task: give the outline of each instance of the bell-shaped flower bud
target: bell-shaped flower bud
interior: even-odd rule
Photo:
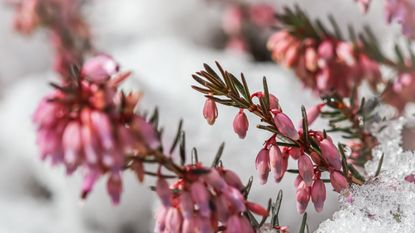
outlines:
[[[231,205],[232,203],[233,208],[240,212],[244,212],[246,210],[245,201],[245,200],[243,196],[240,191],[232,187],[228,186],[227,190],[224,193],[224,194],[229,202]]]
[[[169,208],[166,215],[166,232],[175,233],[181,233],[180,228],[181,230],[182,218],[182,217],[179,210],[176,208]]]
[[[244,113],[243,110],[239,111],[234,119],[233,123],[233,127],[235,132],[241,139],[245,138],[249,126],[249,122],[245,113]]]
[[[279,110],[280,108],[279,101],[277,97],[272,94],[269,94],[269,99],[270,109],[272,110],[274,109]]]
[[[107,190],[110,196],[113,203],[115,204],[119,204],[120,200],[121,193],[123,188],[122,187],[122,181],[120,173],[116,172],[118,173],[112,173],[107,183]]]
[[[297,131],[294,126],[293,122],[291,120],[288,116],[281,112],[277,112],[274,117],[274,122],[279,132],[285,136],[294,140],[298,140],[299,139],[299,135]]]
[[[84,199],[85,199],[92,190],[97,180],[100,176],[101,175],[99,171],[95,169],[90,169],[85,177],[82,185],[82,189],[81,198]]]
[[[321,110],[324,105],[323,104],[319,104],[314,106],[313,106],[306,111],[307,117],[307,121],[309,126],[314,123],[315,120],[317,119],[321,112]],[[299,124],[299,128],[303,127],[302,126],[302,120]]]
[[[291,147],[293,148],[289,148],[289,150],[287,152],[292,158],[296,160],[300,158],[300,155],[301,157],[304,153],[302,149],[297,147]]]
[[[156,183],[156,192],[159,197],[162,204],[162,205],[166,207],[166,208],[171,206],[172,191],[170,189],[168,182],[164,179],[159,177]]]
[[[230,170],[226,170],[224,173],[223,177],[227,184],[238,189],[239,190],[241,190],[244,186],[239,176],[234,172]]]
[[[341,42],[337,45],[336,49],[336,53],[339,58],[344,61],[347,65],[352,66],[356,64],[356,59],[354,53],[354,49],[352,44],[347,42]]]
[[[190,186],[190,190],[191,196],[194,202],[198,205],[200,214],[205,217],[209,217],[211,212],[209,204],[209,193],[205,185],[199,181],[194,183]]]
[[[216,104],[212,99],[207,98],[205,104],[204,103],[203,114],[204,118],[207,120],[208,124],[213,125],[218,115],[218,112]]]
[[[272,145],[269,150],[270,164],[271,169],[274,173],[274,178],[277,183],[279,183],[283,177],[287,169],[288,163],[288,156],[285,156],[277,145]]]
[[[323,139],[320,143],[320,147],[322,155],[322,156],[330,166],[336,170],[340,170],[342,165],[341,164],[340,156],[339,152],[336,147],[331,140],[326,138],[327,139]]]
[[[210,171],[205,177],[206,182],[214,188],[223,192],[227,186],[227,184],[225,180],[219,173],[216,169],[211,169]]]
[[[62,140],[64,149],[64,155],[65,161],[68,165],[73,166],[76,162],[78,158],[80,155],[82,147],[81,134],[81,126],[78,122],[74,121],[69,123],[66,127],[64,131]]]
[[[91,58],[86,61],[82,68],[81,72],[84,77],[88,80],[95,83],[102,83],[108,81],[111,77],[112,75],[116,74],[119,70],[119,65],[108,55],[102,54]]]
[[[305,50],[305,66],[307,69],[308,70],[312,72],[316,71],[318,67],[317,66],[318,57],[317,52],[314,48],[310,47]]]
[[[326,40],[322,42],[318,48],[318,54],[321,59],[327,60],[331,59],[334,55],[334,46],[333,42],[329,40]]]
[[[296,196],[297,204],[297,211],[301,214],[303,214],[305,211],[308,205],[310,198],[310,187],[306,186],[304,182],[301,182],[297,188]]]
[[[311,191],[311,198],[315,208],[317,212],[321,212],[324,206],[324,203],[326,199],[326,190],[325,185],[323,181],[319,179],[318,179],[314,181]]]
[[[269,166],[269,153],[268,149],[264,148],[258,153],[258,154],[256,158],[256,169],[259,175],[260,182],[261,184],[265,184],[267,181],[270,169]]]
[[[186,219],[190,219],[192,217],[193,213],[194,206],[193,201],[189,192],[184,191],[180,196],[179,202],[180,204],[180,208],[184,218]]]
[[[255,203],[249,202],[247,202],[245,203],[247,208],[252,212],[261,216],[268,216],[269,213],[268,213],[267,209],[266,209],[260,205]]]
[[[314,171],[313,164],[310,158],[306,155],[301,155],[298,161],[298,167],[299,173],[301,176],[304,182],[307,186],[311,186],[312,182],[313,184],[313,179]]]
[[[346,179],[343,175],[343,174],[338,171],[335,170],[330,173],[330,181],[333,187],[336,192],[340,192],[345,189],[349,187],[348,181]]]

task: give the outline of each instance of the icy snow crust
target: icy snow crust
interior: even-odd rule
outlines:
[[[415,184],[405,181],[404,177],[415,172],[415,156],[413,151],[404,151],[401,146],[402,142],[401,132],[406,121],[403,117],[400,119],[384,122],[375,126],[373,130],[377,136],[380,143],[374,150],[374,159],[366,164],[367,173],[373,176],[376,172],[380,158],[384,153],[384,159],[381,172],[379,176],[371,179],[363,186],[353,186],[351,189],[351,197],[342,197],[340,201],[341,203],[341,209],[334,214],[332,220],[328,220],[322,223],[316,233],[378,233],[382,232],[395,233],[408,233],[415,232]]]

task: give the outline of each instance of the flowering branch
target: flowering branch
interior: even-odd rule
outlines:
[[[259,117],[262,123],[256,127],[273,133],[271,137],[265,141],[264,146],[257,156],[256,165],[262,185],[267,182],[269,172],[273,169],[275,182],[280,182],[286,171],[292,171],[299,174],[296,179],[298,211],[303,213],[311,197],[317,211],[321,211],[324,203],[326,193],[325,186],[321,178],[321,174],[327,171],[330,173],[330,181],[335,191],[339,192],[348,187],[348,182],[360,184],[364,181],[361,176],[356,176],[345,167],[346,159],[342,160],[339,150],[335,147],[330,137],[323,131],[317,131],[309,129],[308,125],[312,123],[314,117],[309,117],[303,107],[302,111],[303,115],[302,128],[297,131],[289,117],[285,115],[275,96],[269,93],[266,79],[263,80],[263,91],[251,94],[243,74],[240,80],[217,64],[221,77],[208,65],[204,65],[205,70],[196,73],[192,78],[203,87],[191,86],[196,90],[204,94],[207,99],[205,105],[203,113],[209,124],[213,124],[218,114],[216,104],[217,103],[241,109],[234,120],[234,130],[242,139],[246,134],[249,125],[243,110],[247,110]],[[288,160],[290,156],[298,161],[298,170],[287,170]],[[254,98],[258,98],[258,104],[254,103]]]

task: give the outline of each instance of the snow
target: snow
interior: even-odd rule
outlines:
[[[354,185],[351,189],[349,194],[345,194],[341,199],[341,209],[333,215],[332,219],[324,222],[318,227],[317,233],[333,233],[340,232],[344,233],[361,232],[367,233],[384,232],[415,232],[415,223],[415,184],[404,180],[405,176],[415,173],[415,151],[405,151],[402,147],[402,130],[408,118],[400,118],[380,123],[372,128],[376,134],[380,144],[373,150],[374,154],[374,159],[366,164],[366,170],[372,177],[364,185],[360,186]],[[384,156],[380,176],[374,177],[382,154]]]

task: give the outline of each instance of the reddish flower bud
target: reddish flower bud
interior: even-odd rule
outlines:
[[[81,199],[85,199],[87,196],[91,191],[97,180],[101,174],[97,170],[93,169],[92,169],[88,171],[88,173],[84,179],[82,187]]]
[[[318,51],[319,57],[325,60],[327,60],[331,59],[334,55],[334,46],[333,42],[329,40],[326,40],[322,42],[318,48]]]
[[[210,212],[209,199],[209,194],[207,189],[205,185],[199,181],[192,184],[190,190],[193,201],[198,205],[201,216],[208,217],[209,217],[211,210]]]
[[[215,199],[215,207],[216,213],[218,217],[219,221],[224,222],[228,219],[230,214],[230,210],[229,208],[230,204],[228,200],[224,194],[221,195],[220,195],[216,198]]]
[[[166,222],[166,232],[173,233],[181,233],[180,228],[181,230],[182,217],[179,210],[176,208],[169,208],[166,214],[165,220]]]
[[[234,172],[230,170],[226,170],[224,173],[223,177],[228,185],[229,185],[238,189],[239,190],[241,190],[244,186],[239,176]]]
[[[324,182],[319,179],[318,179],[314,181],[311,191],[311,198],[315,208],[317,212],[321,212],[323,208],[325,200],[326,200],[326,190]]]
[[[297,188],[296,196],[297,204],[297,211],[302,214],[304,213],[306,208],[307,208],[310,198],[310,187],[306,186],[304,182],[301,182]]]
[[[169,186],[168,182],[164,179],[159,177],[156,183],[156,192],[159,197],[162,204],[166,207],[170,207],[171,203],[172,193]]]
[[[303,155],[303,152],[301,148],[295,147],[291,147],[293,148],[289,148],[288,153],[292,158],[296,160],[299,159],[300,156]]]
[[[275,96],[271,94],[269,94],[269,100],[270,108],[271,110],[275,109],[278,110],[280,109],[279,102],[278,98]]]
[[[294,140],[298,140],[299,139],[299,135],[294,126],[292,121],[291,120],[288,116],[281,112],[279,112],[275,114],[274,118],[274,122],[277,128],[281,134]]]
[[[205,179],[208,184],[212,186],[216,189],[223,192],[227,186],[227,184],[216,169],[211,169],[209,173],[205,176]]]
[[[259,175],[260,182],[261,184],[265,184],[267,181],[270,169],[269,166],[269,153],[268,149],[264,148],[258,153],[258,154],[256,158],[256,169]]]
[[[354,53],[354,49],[352,44],[347,42],[339,42],[339,43],[336,48],[336,53],[338,57],[344,61],[347,65],[352,66],[356,64],[356,59]]]
[[[119,70],[119,65],[108,55],[101,54],[101,55],[96,56],[91,58],[86,61],[82,68],[82,75],[84,75],[86,79],[92,82],[97,83],[101,83],[105,82],[110,79],[111,76],[116,74]]]
[[[235,132],[241,139],[245,138],[249,126],[249,122],[246,115],[243,111],[244,110],[240,110],[237,114],[233,122],[233,127]]]
[[[320,147],[322,155],[322,156],[330,166],[334,168],[336,170],[340,170],[342,165],[341,164],[340,156],[339,152],[336,147],[331,140],[332,139],[323,139],[320,143]]]
[[[180,206],[180,208],[184,218],[186,219],[190,219],[192,217],[193,213],[193,206],[194,208],[193,202],[191,196],[188,192],[184,191],[180,196],[180,202],[179,200]]]
[[[203,114],[205,119],[207,120],[208,124],[213,125],[218,115],[218,112],[217,107],[215,101],[212,100],[208,98],[205,103],[203,110]]]
[[[276,21],[275,14],[275,10],[273,6],[268,4],[262,3],[264,4],[257,4],[250,6],[249,12],[249,16],[252,21],[260,27],[264,27],[271,26]]]
[[[260,205],[255,203],[249,202],[247,202],[245,203],[248,209],[254,213],[259,215],[262,216],[268,216],[269,214],[267,210],[268,209],[266,209]]]
[[[324,105],[323,104],[319,104],[314,106],[313,106],[306,111],[307,116],[307,120],[308,124],[309,125],[313,124],[316,119],[317,119],[321,112],[321,108],[322,109]],[[299,124],[299,128],[303,127],[302,126],[302,120]]]
[[[71,166],[75,164],[77,159],[81,152],[82,147],[81,134],[81,127],[79,123],[77,122],[70,122],[66,127],[63,136],[63,143],[65,158],[65,162],[69,165]]]
[[[288,156],[283,155],[283,154],[280,149],[277,145],[272,145],[270,148],[269,153],[271,170],[272,169],[274,173],[274,178],[277,183],[279,183],[283,177],[287,169],[288,163]]]
[[[311,47],[310,47],[306,49],[305,54],[305,66],[307,69],[308,70],[312,72],[316,71],[318,67],[317,66],[318,57],[317,53],[315,49]]]
[[[410,174],[410,175],[405,176],[404,180],[411,183],[415,183],[415,175],[414,174]]]
[[[304,182],[307,186],[311,186],[311,185],[313,181],[314,170],[312,161],[311,160],[307,155],[301,155],[298,161],[298,167],[299,173],[301,176]]]
[[[228,201],[232,204],[233,208],[240,212],[244,212],[246,210],[245,201],[244,197],[243,196],[240,191],[232,187],[228,186],[227,190],[223,193],[226,196]]]
[[[335,170],[330,173],[330,181],[333,187],[336,192],[340,192],[345,189],[349,187],[348,181],[346,179],[343,175],[343,174],[338,171]]]
[[[234,215],[230,217],[226,223],[226,232],[229,233],[253,233],[253,231],[252,227],[249,222],[245,217],[237,215]]]
[[[284,60],[284,65],[288,67],[292,67],[297,61],[299,57],[299,48],[301,44],[297,42],[293,42],[289,47],[286,52]]]
[[[119,204],[120,200],[120,196],[123,188],[122,187],[122,181],[120,173],[116,172],[118,173],[112,173],[107,183],[107,190],[111,197],[113,203],[115,204]]]

